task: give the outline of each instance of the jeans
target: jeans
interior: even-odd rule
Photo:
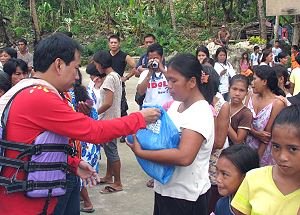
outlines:
[[[66,194],[58,198],[58,202],[56,206],[54,211],[54,215],[80,215],[80,178],[72,173],[68,173],[66,178],[67,180],[67,187]]]

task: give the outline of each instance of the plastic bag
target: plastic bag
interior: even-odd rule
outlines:
[[[169,117],[167,113],[163,108],[159,107],[161,111],[161,118],[154,123],[148,125],[146,129],[142,129],[137,132],[136,136],[138,140],[141,145],[142,149],[147,150],[157,150],[164,149],[177,148],[180,140],[180,136],[178,130],[172,121]],[[162,164],[140,158],[137,155],[137,160],[140,165],[145,172],[151,177],[163,184],[165,184],[169,181],[172,176],[176,166]],[[132,135],[127,136],[127,141],[132,144],[133,140]]]

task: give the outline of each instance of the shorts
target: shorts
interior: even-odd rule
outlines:
[[[112,162],[119,161],[120,159],[119,154],[118,156],[117,140],[118,139],[113,139],[112,141],[104,144],[103,147],[104,150],[108,161]]]

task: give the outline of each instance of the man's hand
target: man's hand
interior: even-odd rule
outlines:
[[[81,101],[78,103],[78,112],[80,112],[86,115],[89,115],[92,105],[88,103]]]
[[[144,117],[147,124],[153,123],[157,121],[159,118],[161,114],[159,109],[155,108],[146,108],[140,111],[140,112],[143,116]]]
[[[83,181],[84,186],[88,186],[91,187],[97,185],[97,182],[100,182],[100,178],[97,173],[95,169],[93,169],[91,165],[85,161],[81,160],[77,169],[77,174]]]

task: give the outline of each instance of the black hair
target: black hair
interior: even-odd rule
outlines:
[[[299,65],[300,63],[300,54],[298,54],[295,58],[296,61]]]
[[[254,51],[258,50],[259,48],[259,46],[254,46]]]
[[[203,45],[201,45],[197,48],[196,52],[196,56],[198,56],[198,53],[201,52],[205,53],[206,54],[206,58],[209,58],[210,56],[210,55],[209,51],[207,47]]]
[[[1,70],[0,71],[0,89],[4,91],[5,92],[7,92],[12,86],[11,81],[9,75]]]
[[[27,63],[24,61],[20,59],[12,58],[8,60],[3,66],[3,71],[11,77],[16,71],[17,67],[18,67],[24,72],[22,73],[27,73],[29,72]]]
[[[42,40],[35,46],[33,58],[33,66],[35,70],[36,71],[41,72],[43,73],[47,71],[52,63],[58,58],[62,59],[66,65],[69,65],[75,58],[75,52],[77,51],[81,52],[81,48],[80,46],[76,41],[62,33],[56,33]]]
[[[277,125],[281,125],[285,124],[290,125],[296,128],[298,132],[299,137],[300,135],[300,130],[298,130],[300,127],[300,105],[292,105],[283,109],[276,117],[272,126],[271,133],[272,133],[275,126]]]
[[[208,65],[202,64],[202,71],[206,74],[208,74],[211,81],[213,85],[213,92],[212,92],[214,96],[216,95],[219,90],[220,81],[220,77],[219,75],[213,67]]]
[[[227,64],[227,57],[228,57],[226,48],[222,47],[220,47],[216,50],[215,59],[218,63],[218,54],[219,56],[220,52],[224,52],[226,56],[226,58],[224,62],[224,64]]]
[[[296,45],[292,45],[292,47],[295,51],[299,51],[299,47]]]
[[[118,35],[114,34],[114,35],[109,36],[108,41],[110,41],[112,39],[117,39],[119,43],[120,41],[120,37]]]
[[[20,38],[18,42],[21,42],[25,44],[26,46],[28,44],[26,39],[25,38],[21,38],[21,40]]]
[[[146,38],[151,37],[155,40],[156,40],[156,37],[154,35],[149,33],[150,34],[146,34],[143,39],[145,40]]]
[[[94,63],[91,63],[87,65],[86,69],[86,73],[90,75],[99,77],[101,78],[106,76],[106,74],[104,73],[100,73],[97,69]]]
[[[280,65],[275,65],[273,68],[276,74],[277,78],[283,77],[284,79],[284,85],[286,89],[289,89],[290,87],[289,80],[288,82],[289,78],[289,74],[288,71],[284,66]]]
[[[161,56],[163,56],[163,48],[160,44],[156,43],[155,43],[151,45],[147,48],[147,56],[149,53],[156,52]]]
[[[73,37],[73,33],[69,31],[62,31],[64,32],[59,32],[63,34],[64,34],[69,37],[72,38]]]
[[[73,89],[75,98],[76,104],[81,101],[85,102],[87,100],[91,98],[89,97],[86,89],[83,85],[82,87],[82,75],[79,69],[78,68],[78,73],[79,79],[76,79]]]
[[[246,90],[248,90],[249,84],[250,86],[249,79],[245,76],[240,74],[236,74],[238,75],[235,75],[231,78],[229,83],[230,87],[236,82],[238,81],[240,82],[244,82],[245,86],[246,86]]]
[[[214,95],[214,87],[213,77],[209,76],[208,81],[208,83],[201,83],[202,71],[202,67],[198,59],[194,55],[190,54],[178,54],[170,60],[170,62],[168,66],[170,69],[170,67],[174,69],[178,72],[188,80],[193,77],[195,77],[197,85],[199,90],[202,94],[207,102],[210,104],[212,103]]]
[[[103,69],[104,69],[108,68],[112,66],[112,58],[111,54],[107,51],[99,51],[94,54],[93,59],[95,62],[100,64]]]
[[[257,152],[249,146],[245,144],[235,144],[223,150],[222,151],[219,157],[219,158],[224,157],[230,161],[231,161],[234,166],[239,170],[241,174],[245,174],[249,171],[256,168],[259,168],[259,156]]]
[[[284,52],[280,52],[277,57],[278,57],[279,60],[283,58],[285,58],[289,55],[288,54]]]
[[[8,47],[6,47],[2,49],[2,52],[6,52],[11,58],[17,58],[17,52],[14,48]]]
[[[263,52],[261,62],[265,62],[267,57],[271,54],[272,54],[272,51],[267,49],[266,48]]]
[[[267,44],[265,48],[266,51],[266,49],[270,49],[274,46],[271,44]]]
[[[280,41],[279,40],[275,40],[274,44],[275,43],[280,43]]]
[[[247,59],[246,57],[247,63],[249,63],[249,59],[248,52],[243,52],[241,56],[242,56],[242,60],[244,60],[244,55],[247,55]]]
[[[259,66],[254,69],[255,75],[259,77],[260,79],[268,81],[267,82],[267,86],[274,94],[278,96],[280,95],[285,97],[285,93],[284,92],[278,85],[278,79],[276,73],[272,67],[266,65],[262,65],[260,66]]]

